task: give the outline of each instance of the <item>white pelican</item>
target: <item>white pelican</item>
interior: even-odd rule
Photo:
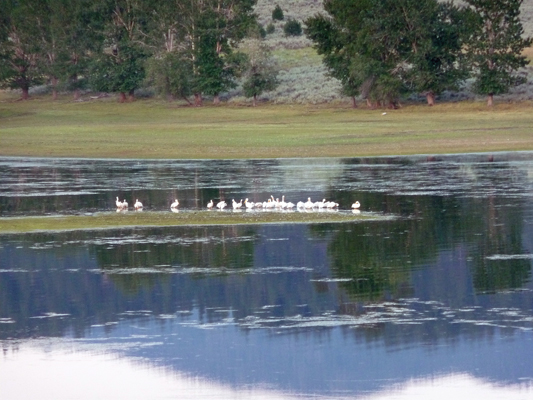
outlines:
[[[321,200],[323,201],[318,201],[314,203],[314,207],[321,209],[325,207],[327,204],[326,199]]]
[[[118,199],[120,198],[116,197],[116,206],[118,209],[122,208],[122,202]]]
[[[128,209],[128,204],[125,198],[124,201],[122,203],[122,208],[124,209]]]
[[[221,200],[223,201],[218,202],[216,205],[216,207],[220,209],[221,210],[227,205],[225,201]]]
[[[298,207],[296,208],[305,208],[305,203],[301,201],[298,201],[296,206]]]
[[[171,203],[170,207],[171,209],[176,208],[179,206],[179,202],[178,199],[174,199],[176,200],[172,203]]]
[[[142,209],[143,207],[143,205],[137,198],[136,201],[134,204],[134,208],[137,210]]]
[[[304,207],[308,209],[313,208],[314,204],[311,200],[311,198],[309,197],[307,202],[304,203]]]
[[[232,198],[232,203],[233,209],[240,209],[242,206],[242,198],[238,203],[233,199]]]
[[[250,209],[254,208],[255,204],[254,202],[249,202],[247,197],[244,202],[245,205],[247,209]]]
[[[333,201],[330,201],[326,203],[326,207],[329,209],[335,208],[338,207],[339,204]]]
[[[352,204],[351,208],[355,209],[359,209],[360,208],[360,204],[359,201],[356,201],[356,202]]]
[[[209,209],[213,209],[212,208],[214,204],[212,198],[207,204],[207,208]]]

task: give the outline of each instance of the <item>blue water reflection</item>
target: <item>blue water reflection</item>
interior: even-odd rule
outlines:
[[[183,211],[202,207],[211,198],[263,198],[284,194],[293,201],[309,197],[335,199],[344,213],[356,198],[363,204],[362,213],[395,215],[394,219],[356,223],[152,228],[127,228],[93,231],[49,232],[0,236],[0,339],[5,352],[0,368],[20,368],[20,376],[38,348],[59,367],[66,348],[87,355],[78,359],[81,364],[109,365],[100,355],[113,355],[128,362],[131,378],[146,367],[173,372],[167,389],[186,377],[198,379],[203,389],[191,394],[191,398],[244,396],[240,390],[254,390],[257,397],[278,398],[319,396],[423,399],[431,389],[449,389],[460,382],[459,398],[472,398],[472,393],[504,391],[506,398],[529,398],[533,392],[533,284],[531,279],[533,252],[533,208],[530,203],[533,186],[533,153],[491,155],[332,160],[159,161],[53,160],[0,159],[0,216],[15,216],[104,212],[113,208],[116,195],[142,198],[148,212],[166,210],[174,197],[179,196]],[[40,372],[51,367],[44,362]]]

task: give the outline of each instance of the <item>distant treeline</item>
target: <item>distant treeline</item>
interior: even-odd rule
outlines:
[[[58,90],[71,90],[77,95],[81,89],[118,94],[121,101],[134,96],[136,89],[148,83],[161,94],[174,98],[194,99],[194,104],[201,105],[203,96],[211,96],[217,101],[219,95],[235,87],[240,79],[245,96],[254,98],[277,85],[276,70],[267,47],[262,41],[265,31],[258,23],[254,11],[256,0],[4,0],[0,4],[0,87],[19,89],[27,99],[30,87],[46,83],[51,86],[55,97]],[[474,91],[488,96],[491,105],[493,95],[504,93],[525,79],[516,72],[528,63],[522,52],[532,41],[523,37],[523,29],[519,19],[521,0],[466,0],[463,6],[431,0],[324,0],[325,13],[304,20],[304,31],[311,40],[331,74],[341,82],[344,96],[365,98],[372,105],[395,106],[401,96],[407,93],[423,93],[432,105],[436,96],[446,90],[456,90],[469,78],[474,78]],[[278,8],[273,5],[273,19]]]

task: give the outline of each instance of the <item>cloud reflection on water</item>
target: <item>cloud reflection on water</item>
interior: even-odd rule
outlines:
[[[4,348],[4,354],[0,363],[0,386],[2,390],[2,399],[8,400],[37,399],[41,400],[100,399],[128,400],[143,399],[251,399],[287,400],[315,397],[314,393],[285,393],[259,385],[252,387],[236,388],[196,376],[191,376],[153,365],[141,359],[122,357],[113,352],[108,352],[105,347],[84,345],[80,346],[74,342],[62,340],[46,340],[40,339],[18,344],[17,348]],[[430,376],[401,383],[392,382],[381,391],[367,396],[357,396],[362,400],[416,400],[437,399],[450,400],[492,399],[521,400],[530,399],[533,395],[533,382],[528,379],[521,384],[505,385],[497,384],[477,378],[465,373],[453,373],[448,375]],[[343,394],[326,396],[329,399],[344,399]]]

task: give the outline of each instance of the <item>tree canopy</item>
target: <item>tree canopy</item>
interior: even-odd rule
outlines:
[[[456,90],[472,73],[476,78],[477,93],[504,93],[514,81],[512,72],[526,64],[520,52],[532,42],[522,38],[523,31],[518,17],[521,0],[467,0],[467,5],[460,7],[435,0],[324,0],[324,7],[327,14],[319,14],[306,20],[306,32],[332,75],[341,81],[343,93],[354,98],[359,95],[371,102],[394,106],[402,93],[420,93],[426,95],[429,104],[433,106],[435,96],[446,90]]]

